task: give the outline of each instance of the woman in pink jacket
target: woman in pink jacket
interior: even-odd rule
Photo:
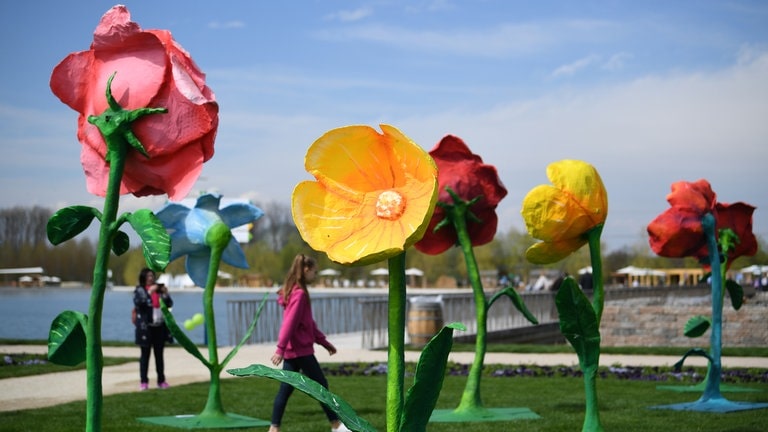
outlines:
[[[283,370],[300,372],[328,389],[328,383],[314,354],[314,343],[324,346],[331,356],[336,353],[336,349],[318,328],[313,318],[307,284],[314,280],[317,270],[316,262],[310,257],[300,254],[294,259],[283,286],[278,292],[278,302],[284,309],[282,325],[278,336],[277,349],[271,360],[276,367],[283,362]],[[282,382],[274,401],[269,432],[279,432],[282,419],[288,400],[295,388]],[[332,432],[350,432],[339,419],[337,415],[325,405],[320,404],[330,422]]]

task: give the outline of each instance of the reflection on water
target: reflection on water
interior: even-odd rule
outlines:
[[[51,322],[60,313],[65,310],[79,311],[87,314],[90,295],[90,288],[17,288],[1,287],[0,292],[0,338],[45,340],[48,336]],[[134,338],[134,327],[131,321],[131,314],[133,293],[131,289],[107,290],[105,295],[103,308],[102,339],[106,341],[123,341],[132,342]],[[214,311],[219,345],[227,343],[228,337],[226,303],[228,299],[249,300],[260,300],[263,296],[263,291],[253,292],[227,292],[217,291],[214,297]],[[203,289],[189,289],[170,292],[174,301],[173,313],[175,318],[180,325],[195,314],[203,312],[202,299]],[[185,331],[194,343],[204,343],[204,333],[203,326],[199,326],[191,331]]]

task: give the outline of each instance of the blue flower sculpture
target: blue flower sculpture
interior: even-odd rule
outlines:
[[[171,243],[170,261],[186,255],[186,270],[196,285],[204,288],[203,301],[204,320],[209,354],[207,359],[177,324],[171,312],[162,304],[163,314],[171,332],[181,346],[205,365],[210,370],[210,386],[207,403],[202,412],[194,416],[147,417],[138,419],[150,423],[186,428],[221,428],[254,427],[268,425],[267,421],[224,412],[222,402],[220,380],[221,372],[251,334],[264,303],[265,296],[244,338],[232,350],[223,361],[219,361],[217,346],[213,299],[213,294],[221,261],[239,268],[248,268],[244,253],[231,232],[232,228],[250,223],[263,215],[263,211],[249,203],[236,203],[219,210],[221,196],[217,194],[206,194],[199,197],[194,208],[170,202],[157,213],[157,217],[170,235]]]
[[[186,254],[187,258],[185,266],[190,277],[198,287],[205,287],[209,273],[212,244],[225,240],[216,237],[222,235],[221,230],[213,228],[223,223],[230,234],[222,253],[221,260],[227,264],[240,268],[248,268],[244,253],[229,229],[247,224],[260,218],[263,214],[262,210],[249,203],[235,203],[219,209],[221,194],[206,194],[199,197],[193,209],[178,203],[169,203],[158,212],[157,216],[168,231],[171,237],[171,249],[170,262]]]

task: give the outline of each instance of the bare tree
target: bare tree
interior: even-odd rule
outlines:
[[[264,211],[264,215],[254,224],[254,239],[266,241],[274,252],[280,251],[288,242],[291,236],[296,230],[293,220],[290,207],[286,204],[274,201],[258,206]]]

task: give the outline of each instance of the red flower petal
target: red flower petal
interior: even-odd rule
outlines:
[[[438,167],[439,201],[453,205],[453,200],[445,188],[450,187],[458,196],[467,201],[481,197],[469,210],[482,222],[467,220],[467,229],[472,243],[475,247],[492,241],[496,233],[498,220],[495,210],[499,202],[507,193],[494,166],[484,164],[481,157],[473,153],[459,137],[447,134],[430,152]],[[454,227],[449,224],[434,232],[434,227],[445,218],[444,210],[438,206],[423,238],[414,246],[422,252],[433,255],[441,253],[457,244],[457,235]]]

